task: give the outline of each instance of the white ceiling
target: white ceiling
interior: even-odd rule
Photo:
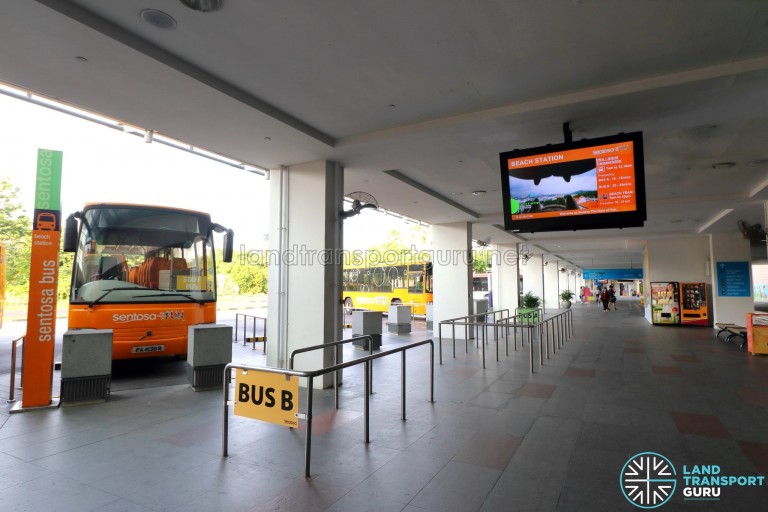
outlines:
[[[473,221],[474,238],[499,243],[526,242],[531,252],[544,252],[582,268],[623,268],[640,265],[645,239],[690,237],[737,230],[737,219],[764,223],[763,203],[768,197],[768,3],[764,0],[551,0],[545,1],[469,0],[224,0],[223,9],[214,13],[193,12],[177,0],[6,0],[0,3],[0,81],[193,144],[253,165],[269,168],[322,159],[334,159],[346,167],[346,192],[361,190],[374,194],[381,207],[430,223]],[[513,235],[503,232],[498,153],[564,141],[564,122],[570,123],[574,140],[635,131],[644,131],[648,220],[644,228]],[[158,9],[178,21],[174,29],[160,29],[141,20],[142,9]],[[392,169],[451,201],[444,201],[393,177]],[[734,162],[733,168],[712,168],[719,162]]]

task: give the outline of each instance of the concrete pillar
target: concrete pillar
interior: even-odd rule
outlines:
[[[433,226],[433,262],[434,296],[433,314],[435,337],[439,326],[439,322],[443,320],[466,316],[472,314],[472,276],[471,253],[471,223],[452,223]],[[464,338],[464,329],[457,328],[456,337]],[[450,336],[450,332],[445,331],[443,335]],[[473,329],[469,329],[470,335]]]
[[[335,162],[320,161],[283,168],[270,172],[270,237],[268,306],[267,365],[273,367],[287,367],[289,354],[296,349],[341,339],[342,308],[341,304],[342,238],[342,223],[339,213],[343,206],[343,168]],[[327,350],[302,354],[298,368],[317,369],[332,365],[333,351]],[[316,379],[316,387],[329,387],[332,383],[332,375],[327,375],[322,379]]]
[[[543,268],[545,286],[546,308],[559,308],[559,295],[562,290],[559,285],[559,275],[557,263],[556,261],[546,262]]]
[[[508,309],[511,316],[518,306],[519,298],[519,269],[517,244],[513,245],[500,245],[496,246],[496,250],[492,252],[493,257],[492,262],[492,274],[491,285],[493,305],[494,310]]]
[[[520,273],[523,279],[523,294],[531,292],[541,300],[541,307],[544,306],[544,300],[554,299],[557,297],[545,297],[544,285],[542,277],[543,254],[538,254],[529,253],[525,254],[521,254],[520,263]],[[556,307],[549,304],[548,307]]]

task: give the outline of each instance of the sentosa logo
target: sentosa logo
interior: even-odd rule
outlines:
[[[115,323],[127,323],[153,321],[176,320],[184,320],[184,312],[179,310],[169,310],[164,312],[154,313],[140,313],[114,314],[111,320]]]

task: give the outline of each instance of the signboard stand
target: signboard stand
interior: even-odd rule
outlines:
[[[11,412],[18,412],[58,407],[59,399],[52,399],[52,385],[54,364],[55,334],[61,217],[60,194],[61,184],[62,152],[43,149],[38,150],[29,283],[29,302],[27,316],[27,330],[23,347],[23,358],[24,364],[22,401],[14,405]]]

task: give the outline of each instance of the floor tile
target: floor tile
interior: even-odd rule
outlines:
[[[724,425],[716,417],[709,415],[676,412],[672,412],[672,416],[679,432],[686,434],[701,436],[720,438],[729,438],[731,437]]]
[[[526,384],[517,392],[518,396],[522,396],[538,398],[550,398],[558,386],[547,384],[529,383]]]
[[[684,375],[682,368],[673,366],[653,366],[652,368],[654,373],[660,375],[680,375],[680,376]]]
[[[595,369],[582,368],[574,367],[569,367],[565,372],[565,376],[578,377],[594,378],[596,373]]]

